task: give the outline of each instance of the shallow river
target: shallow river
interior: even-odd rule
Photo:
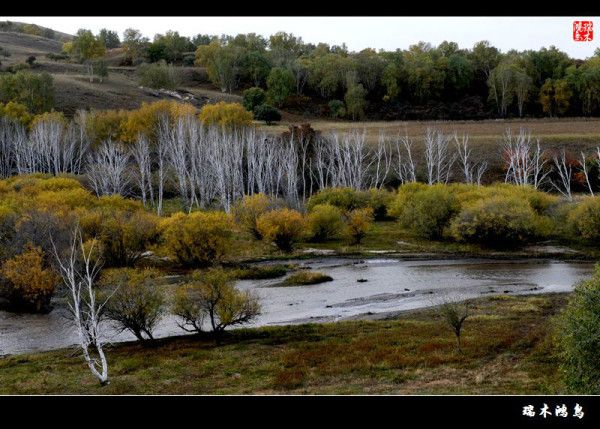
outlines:
[[[507,261],[476,259],[407,261],[391,259],[318,259],[298,262],[302,266],[329,274],[334,280],[330,282],[316,285],[296,287],[277,287],[282,279],[237,282],[240,288],[252,290],[259,295],[262,307],[262,315],[252,324],[256,326],[278,324],[333,321],[368,313],[383,313],[420,308],[434,305],[445,299],[465,299],[490,294],[512,294],[562,292],[571,290],[574,284],[590,275],[593,269],[593,263],[531,260]],[[77,338],[62,308],[58,307],[47,315],[19,315],[0,311],[0,354],[17,354],[65,347],[76,343]],[[155,332],[157,337],[179,335],[184,332],[177,326],[175,317],[166,317]],[[135,338],[127,333],[117,334],[108,327],[110,340],[116,342]]]

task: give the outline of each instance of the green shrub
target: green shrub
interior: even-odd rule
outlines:
[[[273,122],[281,120],[281,113],[274,107],[268,104],[264,104],[257,106],[254,110],[254,115],[255,119],[265,121],[266,124],[269,125]]]
[[[261,88],[257,87],[253,87],[248,89],[243,92],[243,101],[242,103],[245,109],[252,112],[256,109],[255,108],[265,103],[266,99],[266,95],[265,91]]]
[[[391,207],[391,214],[398,219],[399,223],[405,228],[420,236],[428,238],[441,238],[454,215],[459,211],[460,205],[455,195],[444,185],[437,185],[409,184],[400,187],[398,194]]]
[[[174,314],[180,317],[183,322],[178,325],[188,332],[202,332],[204,319],[208,319],[213,332],[222,332],[226,327],[248,323],[260,314],[260,304],[257,296],[248,291],[240,291],[234,286],[233,277],[222,269],[211,269],[206,272],[195,272],[192,276],[192,281],[179,289],[176,293],[172,310]]]
[[[53,107],[54,101],[54,89],[52,76],[46,72],[42,73],[34,73],[27,71],[18,71],[14,74],[6,74],[0,75],[0,102],[6,103],[11,101],[25,105],[28,111],[34,113],[41,113],[49,110]]]
[[[596,242],[600,242],[600,197],[587,197],[573,208],[567,216],[567,223],[570,230],[575,234],[586,240]]]
[[[459,241],[474,242],[495,246],[513,245],[530,239],[538,235],[538,217],[527,201],[516,197],[497,196],[487,199],[481,199],[465,206],[451,224],[452,235]]]
[[[180,85],[181,81],[180,71],[172,65],[167,65],[165,61],[162,60],[156,63],[150,64],[145,63],[140,65],[138,69],[139,79],[139,84],[143,86],[158,89],[167,89],[174,90]]]
[[[307,217],[308,229],[310,237],[313,241],[322,242],[334,238],[339,234],[343,227],[342,214],[339,208],[329,204],[320,204],[313,207]]]
[[[600,265],[597,265],[592,278],[582,282],[576,286],[574,291],[570,296],[568,304],[557,320],[556,338],[561,362],[560,367],[567,387],[577,394],[600,394],[600,335],[600,272]]]
[[[332,118],[342,118],[346,115],[346,111],[345,106],[343,101],[339,100],[332,100],[328,103],[329,111],[330,109],[330,114]]]
[[[129,330],[138,340],[142,341],[153,338],[153,331],[165,314],[165,295],[156,283],[156,279],[161,275],[158,271],[150,269],[127,269],[118,269],[108,270],[103,273],[100,283],[102,289],[101,298],[108,297],[108,301],[105,310],[106,317],[114,323],[120,331]]]

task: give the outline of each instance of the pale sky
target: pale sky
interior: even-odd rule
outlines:
[[[457,42],[461,48],[471,48],[476,41],[489,40],[492,45],[505,52],[511,49],[537,49],[554,45],[575,58],[584,59],[593,55],[594,50],[600,46],[600,17],[575,17],[0,17],[0,21],[5,20],[33,23],[74,35],[79,28],[87,28],[96,33],[102,28],[117,31],[121,37],[125,28],[136,28],[152,40],[153,34],[174,30],[185,36],[193,36],[197,34],[226,34],[233,35],[253,32],[267,36],[278,31],[284,31],[302,37],[304,41],[314,43],[323,42],[333,45],[345,43],[352,52],[368,47],[388,50],[403,49],[422,40],[436,45],[445,40]],[[594,40],[590,42],[574,42],[572,33],[574,20],[592,20],[595,28]]]

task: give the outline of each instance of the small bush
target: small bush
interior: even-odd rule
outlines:
[[[329,204],[339,208],[344,212],[348,212],[355,209],[367,207],[368,202],[368,198],[366,194],[354,190],[350,188],[325,188],[310,197],[307,204],[307,207],[310,212],[316,205],[323,204]]]
[[[168,65],[164,60],[158,61],[160,62],[149,64],[145,63],[140,65],[138,69],[139,79],[139,84],[143,86],[158,89],[164,89],[175,90],[181,83],[180,71],[172,65]]]
[[[5,261],[0,269],[0,274],[4,280],[2,285],[3,293],[7,298],[11,307],[21,310],[36,312],[45,312],[49,310],[50,306],[50,300],[54,292],[56,286],[59,282],[59,278],[53,270],[45,266],[44,259],[44,254],[40,248],[28,244],[22,254],[18,255],[11,259]]]
[[[288,277],[282,284],[286,286],[293,286],[312,285],[331,281],[334,279],[328,275],[318,272],[304,270],[293,274]]]
[[[330,109],[330,114],[332,118],[342,118],[346,115],[346,111],[345,106],[343,101],[339,100],[332,100],[328,103],[329,111]]]
[[[253,119],[253,114],[244,109],[242,105],[238,103],[233,103],[217,102],[219,103],[206,105],[200,110],[199,119],[206,125],[215,125],[229,127],[236,127],[247,126],[251,124]]]
[[[158,218],[154,215],[141,210],[132,211],[101,209],[84,214],[82,224],[84,235],[89,238],[95,237],[99,240],[102,256],[105,266],[116,267],[133,266],[141,259],[143,254],[149,247],[157,242],[159,237]]]
[[[570,230],[575,234],[586,240],[596,242],[600,242],[600,197],[587,197],[570,211],[567,217],[567,223]]]
[[[163,220],[160,225],[162,241],[167,254],[175,259],[180,264],[186,266],[207,266],[222,261],[230,252],[233,230],[233,224],[230,217],[223,212],[194,212],[187,215],[179,212]]]
[[[330,204],[320,204],[314,206],[307,217],[307,224],[310,237],[313,241],[321,242],[335,238],[340,233],[344,226],[340,209]]]
[[[367,203],[366,202],[367,206],[373,209],[374,220],[383,220],[389,217],[388,210],[394,199],[394,193],[381,189],[372,188],[364,192]]]
[[[230,326],[248,323],[260,314],[260,305],[257,297],[248,291],[242,292],[235,288],[232,276],[221,269],[212,269],[203,273],[197,272],[193,274],[192,281],[179,289],[176,293],[172,312],[182,319],[181,328],[191,332],[201,332],[206,318],[209,322],[213,332],[221,332]]]
[[[401,186],[397,196],[392,205],[391,214],[396,217],[401,225],[416,234],[428,238],[441,238],[452,217],[459,211],[459,204],[454,194],[450,193],[445,185],[433,185],[411,184]]]
[[[287,252],[291,251],[295,242],[299,240],[303,234],[305,225],[304,219],[298,211],[285,208],[277,210],[273,210],[259,216],[257,220],[257,228],[264,240],[272,242],[281,250]]]
[[[475,242],[495,246],[513,245],[527,240],[537,235],[536,214],[527,201],[514,197],[498,196],[480,200],[466,206],[460,213],[453,222],[451,228],[453,236],[459,241]]]
[[[261,104],[263,105],[257,106],[254,110],[254,119],[265,121],[266,124],[269,125],[273,122],[281,120],[281,113],[274,107],[270,105],[266,104]]]
[[[238,222],[258,240],[262,239],[262,236],[257,227],[257,220],[259,216],[273,208],[273,203],[269,197],[262,193],[258,193],[251,195],[247,195],[233,205],[233,213],[236,220]]]
[[[347,231],[351,244],[360,244],[362,240],[366,235],[372,224],[373,220],[373,208],[364,208],[362,209],[357,209],[350,212],[347,216]]]
[[[156,280],[159,276],[159,271],[148,269],[139,270],[135,269],[115,269],[104,272],[99,284],[104,290],[100,298],[109,297],[105,310],[106,317],[115,323],[116,327],[122,331],[127,330],[134,334],[137,339],[142,341],[153,338],[153,331],[162,318],[165,312],[165,298],[163,292],[156,284]]]
[[[287,274],[288,270],[288,266],[284,265],[269,265],[267,266],[254,266],[238,269],[234,273],[235,278],[241,280],[254,280],[271,279],[281,277]]]
[[[265,91],[261,88],[257,87],[253,87],[248,89],[243,92],[243,100],[242,104],[248,111],[252,112],[259,106],[265,103],[266,99],[266,95]]]
[[[571,295],[567,306],[557,320],[556,339],[559,347],[561,363],[560,367],[567,385],[574,393],[595,395],[600,394],[600,361],[598,357],[600,353],[600,320],[598,316],[600,312],[600,267],[597,264],[593,277],[577,285]]]

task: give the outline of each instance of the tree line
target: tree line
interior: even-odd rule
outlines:
[[[535,116],[591,116],[600,114],[600,52],[585,60],[574,59],[554,46],[533,50],[502,52],[485,41],[478,42],[471,49],[460,48],[457,43],[445,41],[436,46],[423,42],[393,51],[365,49],[355,53],[344,46],[306,43],[299,37],[283,32],[266,37],[253,33],[234,36],[199,35],[193,38],[184,37],[175,31],[155,35],[152,42],[135,29],[127,29],[121,40],[115,32],[104,30],[95,36],[88,30],[80,30],[74,40],[65,44],[65,49],[87,58],[90,45],[97,45],[98,49],[120,47],[125,51],[125,64],[164,61],[171,64],[196,65],[206,68],[210,81],[225,93],[260,87],[268,92],[270,103],[279,107],[337,118],[360,119],[366,118],[389,119],[472,119]]]

